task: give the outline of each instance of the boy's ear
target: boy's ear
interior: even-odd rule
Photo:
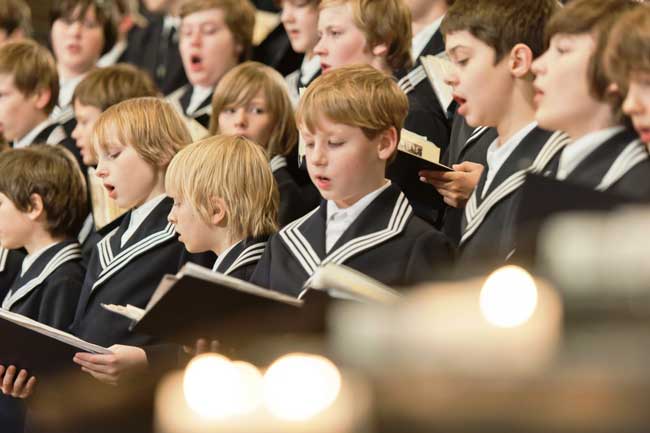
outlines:
[[[378,146],[377,150],[379,158],[386,161],[390,159],[398,145],[397,131],[395,127],[391,127],[381,133],[378,137]]]
[[[379,57],[386,57],[388,53],[388,48],[387,44],[383,43],[376,45],[372,48],[371,52],[374,56]]]
[[[38,220],[44,213],[44,207],[42,198],[40,194],[34,193],[30,195],[30,209],[27,213],[28,218],[33,221]]]
[[[51,89],[43,87],[45,88],[38,89],[34,94],[36,106],[39,110],[44,110],[50,102],[52,94]]]
[[[218,197],[212,197],[211,200],[213,211],[211,218],[211,223],[216,226],[224,225],[226,221],[226,217],[228,213],[228,209],[225,202],[222,198]]]
[[[533,53],[529,46],[522,43],[518,43],[510,50],[509,65],[510,71],[515,78],[525,78],[531,71],[533,60]]]

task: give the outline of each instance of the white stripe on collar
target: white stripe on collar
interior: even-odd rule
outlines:
[[[272,158],[269,162],[272,172],[276,172],[278,169],[282,168],[287,167],[287,162],[285,157],[281,155],[277,155]]]
[[[644,144],[638,139],[637,139],[627,145],[612,164],[600,183],[595,189],[599,191],[604,191],[610,188],[615,183],[621,179],[628,171],[638,164],[648,159],[648,152]]]
[[[423,66],[419,65],[398,81],[398,85],[402,90],[407,95],[414,90],[417,86],[419,84],[427,78],[427,76]]]
[[[65,247],[55,254],[38,276],[30,280],[25,284],[16,290],[8,292],[2,303],[2,308],[8,310],[18,301],[23,298],[36,288],[39,285],[60,266],[65,263],[77,259],[81,259],[81,253],[80,244],[74,243]]]
[[[256,243],[246,248],[242,252],[231,265],[223,274],[228,275],[245,265],[259,261],[262,256],[265,249],[266,243],[260,242],[261,243]]]
[[[481,225],[487,214],[498,202],[513,192],[523,184],[528,173],[537,173],[542,170],[549,162],[570,140],[566,134],[558,131],[552,134],[546,142],[531,165],[512,174],[489,194],[481,204],[477,206],[477,192],[478,188],[475,188],[465,209],[465,216],[467,223],[460,242],[461,245],[471,237]]]
[[[218,269],[221,264],[225,259],[230,252],[231,251],[238,245],[244,241],[240,240],[231,245],[219,254],[218,255],[216,260],[214,264],[213,263],[212,271],[217,272],[218,272]]]
[[[470,136],[466,141],[466,145],[481,137],[489,128],[490,127],[482,126],[478,126],[478,127],[474,129]]]
[[[317,208],[302,218],[290,224],[280,231],[280,235],[293,255],[299,262],[308,275],[312,275],[319,265],[329,263],[342,264],[350,258],[389,240],[398,235],[404,230],[411,216],[413,211],[405,195],[401,192],[395,203],[389,222],[385,228],[350,240],[329,254],[321,261],[309,242],[299,230],[300,226],[320,208]]]
[[[28,146],[32,144],[38,135],[53,123],[52,120],[48,118],[43,121],[30,130],[26,135],[19,139],[14,141],[13,148],[23,148]]]
[[[97,246],[100,254],[100,264],[106,264],[101,271],[91,290],[93,290],[123,268],[132,260],[157,246],[175,237],[175,226],[169,222],[165,228],[148,236],[129,247],[121,251],[117,256],[113,257],[111,252],[110,258],[107,253],[102,260],[102,252],[111,249],[110,244],[110,239],[118,229],[114,230],[100,241]]]
[[[1,247],[0,248],[0,272],[3,272],[5,269],[9,251],[8,249]]]

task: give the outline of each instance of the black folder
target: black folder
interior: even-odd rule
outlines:
[[[0,364],[5,366],[14,365],[20,369],[26,369],[30,374],[38,376],[47,376],[51,374],[58,373],[65,368],[80,368],[71,360],[76,352],[104,353],[110,353],[107,349],[84,342],[69,334],[54,336],[53,328],[35,322],[14,313],[3,311],[0,314]],[[11,319],[26,320],[30,325],[19,323]]]

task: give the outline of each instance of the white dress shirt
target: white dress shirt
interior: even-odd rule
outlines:
[[[432,23],[420,30],[417,34],[413,36],[412,41],[412,51],[411,53],[413,62],[416,62],[422,53],[424,49],[434,35],[439,29],[443,19],[444,15],[437,19]]]
[[[332,200],[328,200],[327,205],[326,238],[326,252],[329,252],[341,236],[356,219],[367,207],[371,202],[390,186],[391,182],[386,179],[386,183],[378,189],[366,195],[352,205],[346,208],[339,208]]]
[[[164,193],[150,200],[139,207],[132,210],[128,227],[121,238],[121,246],[123,247],[128,240],[135,232],[142,223],[153,210],[166,196]]]
[[[209,87],[196,85],[193,88],[191,98],[185,113],[188,116],[192,116],[199,107],[212,93],[214,89],[213,87]]]

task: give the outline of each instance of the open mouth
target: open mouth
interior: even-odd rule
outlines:
[[[466,99],[464,98],[462,98],[456,95],[454,95],[453,98],[456,103],[460,106],[466,103]]]
[[[115,194],[115,188],[114,186],[110,184],[104,183],[104,186],[108,193],[109,197],[114,198]]]
[[[314,176],[314,180],[317,187],[321,189],[323,189],[329,187],[331,180],[331,179],[325,176],[320,176],[316,175],[318,176]]]
[[[327,72],[330,68],[331,70],[331,66],[325,63],[321,63],[321,69],[323,73]]]

